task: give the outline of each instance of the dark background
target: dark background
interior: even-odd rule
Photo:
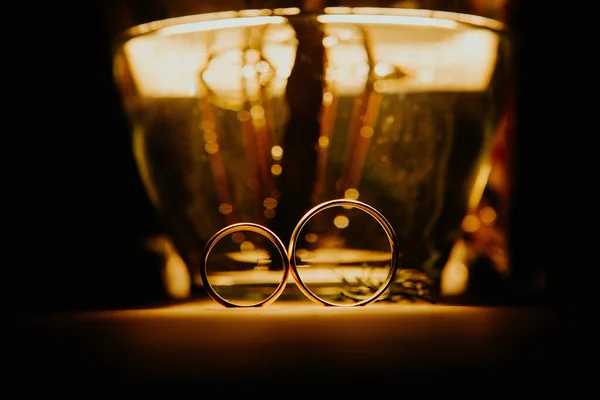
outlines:
[[[157,261],[140,249],[143,237],[162,232],[162,227],[151,208],[138,177],[131,151],[128,124],[123,114],[112,76],[111,34],[121,21],[106,13],[109,2],[91,1],[78,3],[56,2],[32,5],[24,3],[25,10],[10,11],[21,31],[13,31],[5,49],[6,80],[8,105],[4,105],[4,196],[5,246],[2,284],[3,308],[10,311],[126,307],[149,304],[160,298],[160,286],[147,264]],[[556,45],[565,41],[564,30],[548,28],[542,21],[555,20],[559,11],[542,9],[533,2],[513,1],[510,13],[510,22],[515,40],[517,128],[513,150],[515,174],[511,220],[510,242],[515,279],[527,283],[536,267],[549,271],[549,285],[544,301],[554,304],[585,303],[591,292],[585,289],[593,280],[587,279],[589,259],[575,225],[581,219],[573,217],[572,206],[562,200],[581,190],[579,176],[568,171],[567,136],[583,123],[582,103],[569,101],[576,79],[582,79],[577,61],[582,56],[573,51],[572,61],[564,45],[558,60]],[[562,77],[569,77],[569,87],[556,81]]]

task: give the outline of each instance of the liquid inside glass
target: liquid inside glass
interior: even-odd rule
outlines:
[[[470,16],[415,10],[388,9],[346,10],[320,14],[306,14],[274,10],[211,14],[157,22],[132,29],[120,44],[115,55],[115,74],[132,127],[135,156],[150,198],[167,223],[173,239],[195,277],[204,245],[217,230],[236,222],[260,223],[275,232],[286,244],[297,222],[309,209],[323,201],[339,198],[357,199],[376,208],[391,222],[400,243],[400,270],[423,274],[436,283],[453,245],[461,233],[461,222],[468,209],[476,206],[489,174],[489,154],[508,88],[510,48],[498,22]],[[338,229],[305,232],[302,243],[337,264],[349,254],[366,259],[353,261],[361,268],[389,244],[372,230],[378,226],[336,222],[333,214],[330,223]],[[331,291],[331,274],[313,274],[308,280]],[[240,258],[246,239],[237,237]],[[251,277],[255,291],[258,274]],[[238,256],[228,249],[230,259]],[[242,280],[231,285],[244,286]]]

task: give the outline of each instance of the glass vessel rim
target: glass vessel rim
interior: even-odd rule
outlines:
[[[134,38],[146,35],[156,34],[159,30],[177,25],[240,18],[273,17],[293,18],[311,16],[357,15],[366,16],[389,16],[423,18],[452,21],[464,26],[492,31],[499,35],[506,35],[509,30],[506,24],[498,20],[481,16],[455,12],[424,9],[365,7],[337,7],[333,8],[327,8],[322,12],[303,12],[296,8],[290,9],[252,9],[236,11],[226,11],[196,14],[186,16],[163,19],[136,25],[125,30],[119,35],[117,42],[122,43]]]

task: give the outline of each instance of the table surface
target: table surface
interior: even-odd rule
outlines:
[[[13,376],[46,377],[49,382],[64,391],[64,381],[85,382],[98,390],[119,384],[143,390],[176,389],[246,391],[264,384],[308,387],[319,382],[334,383],[337,389],[355,391],[355,384],[372,386],[374,390],[387,386],[394,388],[404,384],[457,383],[482,382],[506,384],[529,381],[533,373],[547,378],[585,370],[578,358],[588,350],[589,343],[581,335],[592,330],[587,311],[563,308],[446,306],[442,305],[371,305],[366,307],[332,308],[309,303],[277,302],[264,308],[228,309],[211,302],[203,301],[153,309],[106,311],[19,316],[5,321],[3,331],[9,335],[3,342],[4,363],[10,366]]]

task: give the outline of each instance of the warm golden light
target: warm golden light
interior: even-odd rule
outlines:
[[[359,192],[358,190],[354,188],[350,188],[345,191],[344,196],[345,198],[354,200],[358,200],[359,196]]]
[[[159,236],[149,240],[148,245],[149,249],[163,257],[163,266],[161,273],[164,286],[167,293],[172,299],[185,299],[190,295],[191,289],[191,278],[187,266],[170,240],[163,236]]]
[[[313,233],[309,233],[305,235],[305,238],[306,242],[311,243],[315,243],[318,239],[318,235],[317,235]]]
[[[283,169],[282,169],[281,165],[277,164],[273,164],[271,167],[271,171],[272,175],[277,176],[281,175]]]
[[[268,209],[273,209],[277,207],[278,203],[278,201],[274,198],[268,198],[263,201],[263,203],[264,207]]]
[[[230,204],[225,203],[221,203],[223,204],[219,205],[219,212],[224,215],[229,214],[232,212],[233,208]]]
[[[468,20],[467,16],[448,14],[434,14],[439,18],[421,15],[393,15],[378,9],[352,9],[353,14],[323,14],[317,19],[325,25],[326,36],[324,40],[328,59],[328,78],[334,82],[333,91],[339,95],[354,95],[363,91],[370,72],[367,45],[373,58],[373,75],[379,79],[375,83],[376,91],[383,93],[437,90],[478,91],[487,88],[495,60],[498,42],[495,32],[485,29],[472,29],[470,25],[464,25],[449,17],[461,17],[465,23],[485,23],[488,27],[492,22],[485,20]],[[269,83],[271,96],[282,96],[294,62],[296,47],[295,33],[284,16],[230,17],[235,14],[227,14],[229,18],[185,23],[178,25],[169,20],[153,25],[157,30],[131,39],[123,46],[137,87],[142,96],[159,97],[191,97],[204,95],[207,87],[222,98],[225,108],[237,109],[245,97],[259,91],[260,84]],[[247,28],[260,27],[268,28],[263,33],[262,55],[255,49],[247,49]],[[200,71],[206,87],[198,83]],[[395,77],[398,67],[404,73]],[[365,38],[364,27],[369,27]],[[357,12],[374,13],[362,15]]]
[[[460,295],[466,291],[468,283],[469,273],[467,265],[468,249],[466,243],[460,239],[454,246],[451,252],[449,259],[442,272],[441,281],[441,291],[443,295],[450,296]]]
[[[320,148],[325,149],[329,147],[329,138],[326,136],[321,135],[319,138],[318,143]]]
[[[267,264],[271,263],[270,254],[266,251],[262,249],[255,249],[253,245],[249,242],[243,242],[251,244],[247,248],[240,252],[227,253],[226,256],[230,259],[238,262],[251,263]]]
[[[273,159],[275,160],[279,160],[282,158],[283,154],[283,149],[281,146],[277,145],[271,148],[271,154]]]
[[[234,243],[241,243],[245,241],[245,236],[243,233],[239,232],[234,232],[236,233],[233,233],[231,238]]]
[[[343,215],[339,215],[334,218],[334,225],[339,229],[343,229],[349,226],[350,221],[349,221],[348,217],[347,217]]]
[[[479,205],[489,178],[491,170],[491,163],[488,161],[484,161],[481,165],[475,178],[469,198],[468,203],[468,209],[473,210]]]
[[[258,83],[270,82],[274,95],[281,95],[285,86],[285,81],[291,72],[295,55],[294,33],[292,27],[282,24],[287,20],[281,16],[245,17],[203,21],[169,26],[171,19],[163,22],[166,26],[146,35],[135,37],[125,43],[124,50],[136,84],[141,95],[152,97],[193,97],[206,94],[207,89],[214,91],[216,95],[223,98],[224,107],[235,109],[248,91],[256,93],[259,89]],[[266,35],[261,51],[265,59],[261,59],[261,54],[255,49],[246,49],[246,37],[247,29],[254,26],[268,26],[269,30]],[[211,36],[210,45],[207,40],[208,31]]]
[[[481,226],[481,224],[479,220],[476,216],[470,214],[466,216],[465,217],[462,222],[462,228],[465,232],[470,233],[477,231]]]
[[[281,8],[275,9],[273,13],[276,15],[296,15],[300,13],[301,11],[299,8],[295,7],[291,7],[287,8]]]
[[[219,150],[219,145],[216,143],[206,143],[205,146],[205,151],[209,154],[214,154],[218,152]]]
[[[316,284],[330,284],[339,285],[340,275],[349,279],[360,278],[364,273],[363,268],[349,267],[340,267],[340,264],[347,264],[382,263],[389,262],[391,258],[390,252],[352,249],[318,249],[314,251],[303,249],[297,249],[297,255],[302,263],[310,263],[297,266],[302,269],[302,279],[305,283]],[[263,284],[267,282],[280,282],[282,272],[259,269],[254,270],[229,272],[225,271],[215,272],[211,277],[212,285],[220,285]],[[244,251],[226,254],[233,261],[248,263],[267,264],[271,263],[271,256],[264,250],[251,249]],[[388,272],[388,267],[375,268],[371,271],[375,279],[384,279]],[[294,278],[289,275],[288,284],[294,284]]]
[[[369,138],[373,136],[374,130],[372,127],[368,126],[363,126],[360,130],[360,135],[365,138]]]
[[[243,252],[250,251],[254,250],[254,246],[252,242],[248,241],[243,241],[240,246],[240,250]]]
[[[486,206],[481,209],[479,213],[481,222],[489,226],[493,225],[495,223],[497,216],[496,212],[492,207]]]
[[[366,15],[348,14],[344,15],[334,14],[328,14],[317,17],[320,23],[343,23],[366,24],[385,24],[402,25],[421,26],[438,27],[452,29],[457,28],[457,23],[452,20],[444,20],[429,18],[393,15]]]
[[[228,19],[221,19],[210,21],[204,21],[193,23],[189,23],[171,26],[156,30],[156,34],[165,36],[209,31],[233,28],[243,28],[268,24],[275,24],[287,22],[285,18],[280,16],[250,16],[248,17],[244,17]]]

